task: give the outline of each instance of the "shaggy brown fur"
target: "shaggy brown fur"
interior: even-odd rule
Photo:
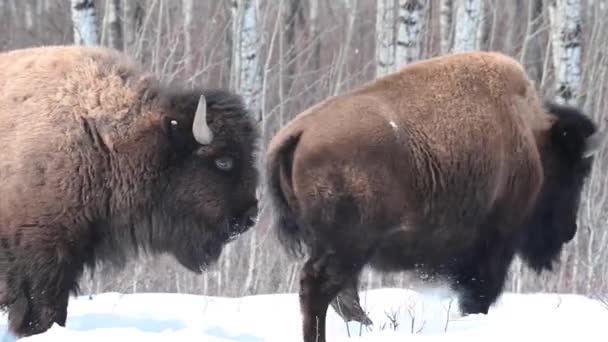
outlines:
[[[459,294],[462,313],[485,313],[501,292],[508,267],[516,251],[525,254],[533,265],[544,265],[572,237],[581,185],[589,170],[591,161],[583,157],[587,137],[596,131],[594,124],[580,113],[565,119],[562,107],[554,107],[549,115],[521,66],[509,57],[492,52],[472,52],[428,59],[405,67],[395,73],[368,83],[349,93],[328,99],[304,112],[276,134],[267,151],[266,171],[268,189],[280,241],[294,254],[307,253],[308,257],[301,274],[300,291],[304,341],[325,341],[325,316],[328,305],[339,293],[352,292],[362,267],[368,264],[380,270],[415,270],[447,277]],[[562,237],[551,251],[541,249],[535,254],[529,250],[542,246],[542,238],[552,234],[536,234],[539,228]],[[525,245],[530,234],[540,236],[533,244]],[[564,181],[573,186],[560,188]]]
[[[251,217],[256,207],[255,188],[257,181],[254,152],[258,134],[239,97],[222,90],[185,90],[163,86],[124,55],[104,48],[55,46],[20,50],[0,54],[0,195],[0,283],[2,302],[9,311],[10,331],[21,336],[43,332],[55,322],[64,326],[69,293],[77,290],[77,282],[85,265],[93,267],[97,261],[108,261],[120,267],[139,248],[154,253],[168,252],[189,269],[197,273],[218,258],[225,243],[252,225]],[[201,93],[207,100],[207,121],[215,137],[210,145],[199,145],[193,137],[192,123]],[[233,168],[227,168],[232,159]]]

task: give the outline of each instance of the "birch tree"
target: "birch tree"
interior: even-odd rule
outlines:
[[[321,63],[321,39],[320,35],[319,14],[319,0],[310,0],[309,19],[310,17],[310,35],[313,42],[313,62],[314,70],[319,70]]]
[[[71,14],[73,25],[74,43],[78,45],[97,45],[98,41],[98,37],[96,21],[96,12],[95,5],[93,0],[71,0]]]
[[[258,51],[259,47],[259,38],[257,16],[257,0],[231,0],[232,34],[232,63],[231,67],[232,85],[236,92],[241,93],[248,108],[258,116],[260,111],[259,104],[259,99],[261,87],[261,82]]]
[[[398,29],[396,49],[396,55],[395,59],[397,68],[401,65],[413,62],[419,58],[421,53],[421,46],[422,32],[427,4],[427,0],[399,0]]]
[[[141,4],[138,0],[126,0],[128,1],[123,1],[122,8],[123,45],[123,49],[127,50],[130,47],[134,47],[138,33],[142,24],[144,14],[144,10]]]
[[[340,50],[338,63],[338,67],[334,91],[333,90],[333,94],[336,95],[340,93],[342,89],[342,85],[344,70],[347,66],[347,62],[349,54],[349,50],[352,42],[358,8],[358,0],[343,0],[346,12],[347,21],[347,25],[345,35],[345,40],[343,45]]]
[[[301,10],[302,8],[300,0],[288,0],[288,3],[286,7],[285,23],[285,39],[287,51],[286,66],[286,74],[284,77],[284,90],[289,93],[296,71],[296,44],[295,40],[297,19],[302,17]]]
[[[455,28],[454,47],[454,51],[457,52],[475,50],[479,49],[479,28],[481,23],[482,11],[482,0],[458,0],[457,17]]]
[[[262,110],[259,99],[261,95],[262,83],[259,59],[259,27],[257,15],[257,0],[231,0],[230,6],[232,25],[232,46],[231,83],[234,90],[243,96],[245,104],[258,120],[262,121]],[[249,243],[247,247],[249,254],[247,258],[246,274],[243,288],[246,293],[254,290],[256,270],[255,269],[257,257],[258,241],[255,231],[250,231],[247,239]],[[225,255],[231,254],[232,246],[226,246]],[[227,256],[225,268],[229,269],[231,262]]]
[[[194,7],[193,0],[182,0],[182,13],[184,21],[183,27],[184,39],[184,57],[186,70],[189,72],[192,71],[192,43],[191,36],[192,18]]]
[[[25,16],[24,20],[25,24],[26,30],[31,32],[33,30],[34,26],[34,7],[32,2],[28,0],[26,0],[25,2],[24,0],[25,8],[24,14]]]
[[[106,34],[107,45],[115,49],[123,49],[123,37],[122,26],[119,14],[120,12],[120,0],[108,0],[106,3],[106,11],[104,17],[104,27],[103,31],[105,36]]]
[[[441,53],[444,54],[448,53],[450,51],[451,43],[452,22],[453,6],[453,0],[440,0],[440,45]]]
[[[580,0],[551,0],[548,6],[551,30],[551,43],[553,60],[553,64],[555,71],[555,79],[556,101],[559,103],[575,105],[579,96],[581,85],[581,43],[582,39],[581,24],[581,5]]]
[[[543,53],[544,45],[541,38],[541,32],[543,24],[543,0],[530,0],[528,4],[528,22],[526,28],[525,40],[522,46],[522,51],[521,55],[524,63],[530,76],[535,82],[540,83],[543,71]]]
[[[395,36],[395,25],[396,21],[395,14],[395,0],[377,0],[376,21],[376,50],[375,54],[376,58],[376,77],[380,77],[393,71],[395,66],[395,45],[396,41]]]

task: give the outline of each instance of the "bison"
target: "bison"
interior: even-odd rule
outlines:
[[[164,84],[122,53],[101,47],[49,46],[10,51],[0,54],[0,217],[0,302],[8,314],[10,332],[18,336],[28,336],[46,331],[54,323],[65,326],[69,295],[77,293],[78,280],[86,266],[93,268],[99,261],[119,267],[138,251],[170,254],[189,270],[199,273],[207,266],[217,260],[225,243],[252,226],[257,210],[256,187],[258,176],[255,150],[259,133],[240,97],[222,89],[192,89],[174,84]]]
[[[445,279],[459,295],[462,314],[486,313],[502,292],[508,268],[514,256],[519,253],[528,264],[539,271],[549,267],[562,248],[575,234],[577,213],[582,188],[592,166],[593,153],[603,138],[592,121],[574,108],[543,102],[520,64],[509,57],[496,52],[468,52],[432,58],[408,65],[393,73],[360,86],[348,93],[329,98],[303,112],[274,135],[265,154],[264,180],[273,216],[273,228],[285,249],[293,256],[308,255],[300,275],[300,305],[303,317],[303,338],[306,342],[325,341],[325,322],[328,305],[346,291],[345,298],[353,298],[360,272],[365,265],[381,271],[417,271]]]

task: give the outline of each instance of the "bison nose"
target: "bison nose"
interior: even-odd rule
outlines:
[[[257,205],[255,205],[244,211],[246,212],[242,215],[241,220],[242,224],[246,227],[250,227],[254,224],[257,217],[258,211]]]

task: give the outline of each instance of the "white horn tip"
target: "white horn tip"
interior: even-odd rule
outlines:
[[[199,144],[205,145],[210,144],[213,139],[213,134],[207,123],[207,106],[205,96],[201,95],[199,99],[198,105],[195,114],[193,122],[193,127],[192,129],[194,137]]]

